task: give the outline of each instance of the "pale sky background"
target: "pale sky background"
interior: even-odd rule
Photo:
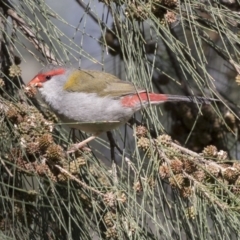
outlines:
[[[74,37],[74,41],[78,46],[82,46],[85,51],[91,56],[92,56],[100,62],[102,62],[103,54],[102,48],[97,41],[101,36],[100,26],[90,18],[92,17],[86,17],[86,14],[80,6],[76,1],[63,0],[59,1],[55,1],[47,0],[46,4],[58,14],[67,22],[71,25],[77,27],[82,30],[88,34],[83,34],[78,30],[77,34],[75,29],[59,21],[52,18],[52,22],[67,36],[70,38]],[[24,59],[21,65],[23,71],[22,75],[25,82],[28,82],[41,68],[40,63],[24,50],[23,53]],[[110,14],[107,14],[107,8],[103,4],[96,1],[89,1],[91,2],[90,6],[94,13],[98,15],[100,19],[108,20],[108,26],[111,27],[112,20]],[[116,68],[116,62],[119,67],[119,62],[118,58],[107,55],[105,50],[104,57],[104,65],[105,71],[110,72],[114,72],[113,69]],[[81,68],[90,69],[95,69],[102,70],[102,66],[87,59],[82,57]],[[70,57],[71,64],[72,64],[78,68],[79,64],[75,59],[71,58]],[[36,52],[34,48],[30,43],[28,46],[33,52]],[[78,59],[81,55],[81,53],[75,53],[75,55]],[[61,40],[64,42],[68,42],[62,36]]]

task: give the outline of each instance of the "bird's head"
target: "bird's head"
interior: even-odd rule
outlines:
[[[43,87],[44,84],[49,81],[56,76],[62,76],[66,73],[67,69],[64,67],[62,66],[48,65],[42,69],[28,84],[28,86],[38,87],[39,88]]]

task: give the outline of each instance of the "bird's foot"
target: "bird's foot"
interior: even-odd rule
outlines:
[[[73,153],[79,150],[86,151],[84,150],[89,151],[90,151],[92,150],[84,145],[86,144],[82,144],[82,142],[80,142],[80,143],[71,145],[68,151],[67,150],[67,154]]]
[[[93,135],[81,142],[76,144],[73,144],[67,152],[68,154],[73,153],[80,149],[87,148],[83,146],[87,145],[86,144],[94,139],[99,135],[96,134],[94,135]]]

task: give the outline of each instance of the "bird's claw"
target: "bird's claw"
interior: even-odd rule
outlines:
[[[76,151],[80,150],[84,151],[91,152],[91,149],[83,145],[82,146],[79,144],[73,144],[67,152],[67,154],[75,153]],[[81,146],[78,146],[79,145]]]

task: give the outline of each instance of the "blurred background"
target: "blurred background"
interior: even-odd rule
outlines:
[[[112,1],[108,0],[96,1],[65,0],[59,1],[1,0],[0,5],[1,42],[0,113],[2,118],[0,127],[1,139],[1,159],[0,205],[3,211],[0,215],[0,228],[3,239],[238,239],[239,221],[240,166],[237,160],[239,156],[239,84],[240,80],[239,51],[239,3],[235,1],[190,1],[164,0],[142,1]],[[167,103],[145,109],[138,113],[125,125],[113,132],[113,137],[121,150],[111,148],[107,137],[103,134],[80,153],[66,156],[66,151],[71,143],[85,139],[88,135],[64,128],[35,92],[24,87],[47,63],[71,65],[81,69],[93,69],[110,73],[149,91],[168,94],[191,96],[201,96],[218,99],[210,104],[180,103]]]

